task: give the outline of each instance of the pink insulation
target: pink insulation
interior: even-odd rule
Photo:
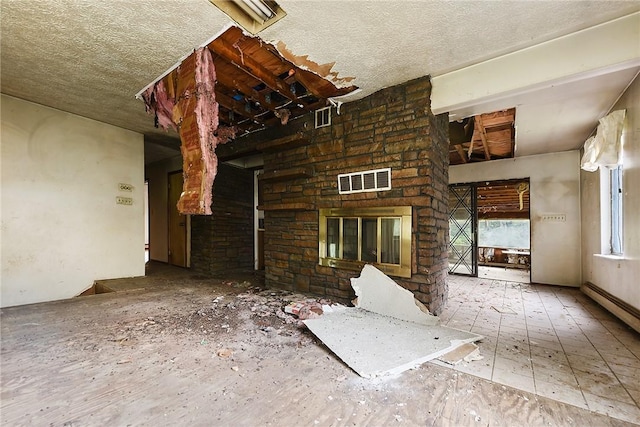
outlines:
[[[216,174],[218,161],[215,151],[218,142],[214,133],[217,129],[219,124],[218,105],[215,100],[214,88],[216,79],[215,69],[210,51],[206,47],[195,52],[196,58],[195,78],[196,86],[196,106],[194,111],[199,133],[200,146],[204,169],[202,176],[202,197],[200,201],[203,205],[205,214],[211,214],[212,194],[212,189]]]
[[[172,118],[173,114],[173,108],[175,103],[175,99],[171,99],[168,95],[164,81],[164,78],[155,84],[149,87],[142,95],[144,101],[148,112],[152,112],[155,114],[156,124],[166,130],[170,127],[174,129],[178,129],[174,123]]]
[[[235,127],[219,127],[219,109],[215,94],[216,73],[212,56],[209,48],[203,47],[184,60],[176,71],[177,81],[168,77],[159,81],[142,94],[148,111],[155,112],[157,124],[166,129],[170,126],[178,130],[181,137],[181,150],[183,158],[183,174],[184,180],[183,191],[178,202],[178,210],[184,214],[212,214],[211,206],[212,202],[213,183],[216,175],[218,162],[215,149],[218,144],[223,144],[235,138]],[[165,81],[176,82],[176,88],[184,88],[172,98],[168,94],[176,91],[167,91]]]

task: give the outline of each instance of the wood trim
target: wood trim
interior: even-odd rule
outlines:
[[[582,292],[590,297],[632,328],[639,332],[640,332],[640,310],[621,299],[604,290],[592,283],[587,281],[581,287]],[[621,311],[622,312],[617,312],[616,308]]]
[[[258,181],[281,181],[290,180],[298,178],[309,177],[313,176],[313,172],[312,168],[308,167],[299,167],[283,170],[276,170],[263,173],[258,176]]]
[[[259,210],[267,211],[286,210],[315,210],[315,205],[308,203],[283,203],[281,204],[260,205],[256,207]]]
[[[585,282],[583,287],[587,288],[600,295],[628,313],[640,320],[640,310],[631,305],[617,297],[602,289],[590,282]]]
[[[265,142],[258,143],[256,147],[258,151],[269,152],[278,151],[286,149],[295,148],[307,144],[309,140],[301,133],[300,132],[273,140],[263,141]]]

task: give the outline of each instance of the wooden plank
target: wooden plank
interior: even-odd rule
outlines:
[[[286,136],[278,139],[267,141],[262,142],[257,145],[257,149],[261,151],[266,152],[280,151],[286,149],[295,148],[304,145],[308,143],[308,139],[301,133],[295,133],[295,134]]]
[[[279,204],[275,204],[263,205],[256,206],[258,210],[268,211],[291,210],[315,210],[315,206],[310,203],[283,203]]]
[[[263,181],[280,181],[291,180],[304,177],[308,177],[313,176],[313,169],[309,167],[298,167],[282,170],[276,170],[263,173],[258,176],[258,180]]]
[[[487,140],[487,136],[485,128],[483,124],[483,120],[481,116],[475,116],[475,129],[480,137],[484,151],[486,161],[487,160],[491,160],[491,154],[490,154]]]
[[[221,36],[208,45],[211,50],[224,58],[239,69],[264,83],[273,90],[290,99],[298,103],[300,102],[297,96],[289,89],[288,85],[273,75],[273,73],[264,67],[250,56],[243,54],[240,49],[233,49]],[[236,44],[244,37],[241,31],[239,31],[236,38]],[[232,27],[229,31],[233,30]]]
[[[506,124],[512,124],[515,120],[515,107],[510,109],[490,113],[482,114],[481,116],[483,120],[485,128],[490,128],[496,126],[500,126]]]
[[[460,158],[463,163],[467,163],[467,159],[464,151],[461,145],[459,144],[458,144],[454,146]]]
[[[216,93],[216,101],[222,106],[232,111],[236,114],[241,117],[246,117],[252,120],[261,123],[265,122],[263,120],[251,112],[252,111],[247,112],[245,108],[245,104],[235,100],[228,96],[221,93]]]
[[[220,85],[230,88],[235,89],[243,94],[247,98],[259,102],[261,107],[262,107],[266,110],[270,110],[275,106],[271,101],[266,99],[265,96],[246,83],[232,75],[223,72],[217,74],[218,83],[217,88]],[[219,57],[218,61],[224,61],[225,59]]]

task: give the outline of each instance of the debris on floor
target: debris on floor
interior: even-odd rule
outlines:
[[[319,318],[304,320],[304,324],[345,363],[361,376],[365,378],[398,374],[428,361],[439,357],[465,344],[480,340],[483,336],[438,325],[439,319],[429,313],[421,304],[417,304],[413,294],[398,286],[394,281],[374,267],[366,264],[359,278],[352,279],[352,285],[358,297],[356,307],[333,306]]]
[[[445,354],[437,359],[451,365],[457,365],[463,361],[468,362],[480,360],[484,357],[480,355],[479,347],[473,343],[465,343],[459,347]]]
[[[355,307],[398,319],[426,325],[437,325],[440,319],[432,315],[424,305],[414,297],[413,293],[400,286],[389,277],[372,265],[364,265],[360,277],[351,279],[351,285],[355,292],[357,297],[354,303]]]
[[[301,302],[293,302],[288,305],[284,307],[284,312],[290,314],[296,315],[300,320],[305,320],[320,317],[323,313],[323,308],[321,304],[314,300],[309,301]]]
[[[491,306],[491,308],[502,314],[517,314],[517,312],[513,309],[511,307],[505,306],[495,307],[497,306]]]

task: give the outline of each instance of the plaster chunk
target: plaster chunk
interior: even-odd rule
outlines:
[[[402,320],[425,325],[435,325],[439,324],[439,318],[431,314],[424,304],[417,300],[411,292],[399,286],[396,282],[372,265],[365,265],[361,272],[360,277],[351,279],[351,285],[357,297],[354,301],[355,306],[372,312]]]

